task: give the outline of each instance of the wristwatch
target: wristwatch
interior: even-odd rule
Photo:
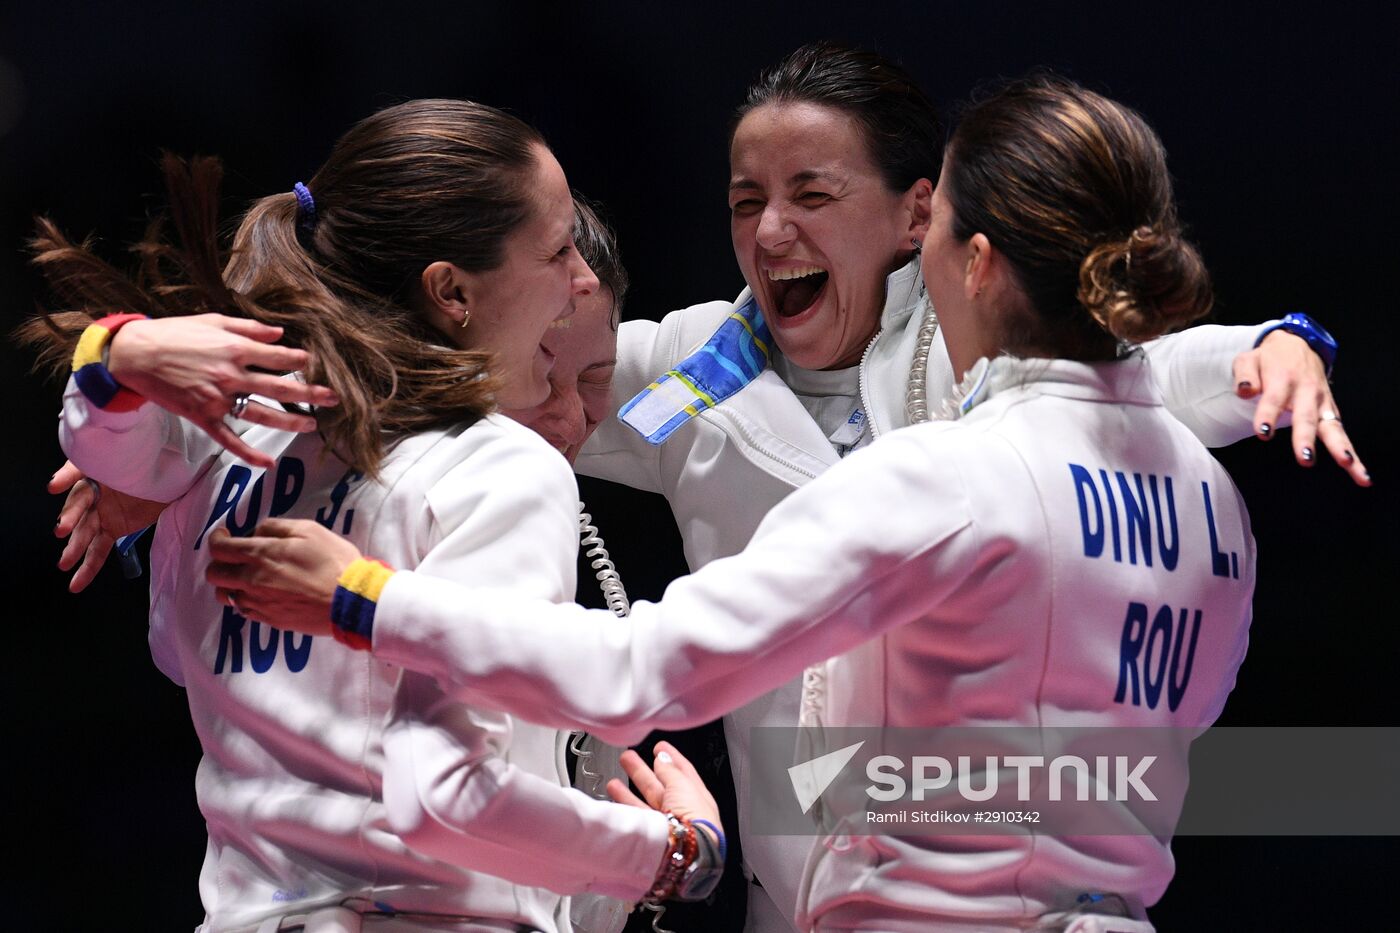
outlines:
[[[724,862],[717,844],[711,837],[698,826],[693,827],[697,843],[697,854],[677,884],[674,898],[683,901],[701,901],[709,897],[717,887],[723,874]]]
[[[1278,322],[1265,329],[1257,338],[1254,346],[1258,347],[1267,336],[1275,330],[1283,330],[1304,339],[1308,345],[1322,360],[1326,373],[1330,377],[1338,352],[1338,343],[1330,333],[1308,315],[1301,313],[1289,313]]]

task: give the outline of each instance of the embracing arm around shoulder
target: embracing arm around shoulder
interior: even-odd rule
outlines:
[[[1296,461],[1305,468],[1317,463],[1319,442],[1358,485],[1370,486],[1370,478],[1341,425],[1339,410],[1328,382],[1328,365],[1302,338],[1279,328],[1277,321],[1257,326],[1199,325],[1144,344],[1168,410],[1209,447],[1225,446],[1252,435],[1267,441],[1282,427],[1292,426],[1292,447]]]
[[[835,655],[924,613],[963,583],[981,553],[955,458],[932,455],[925,441],[899,434],[848,459],[773,509],[746,550],[672,583],[659,603],[638,602],[624,625],[604,611],[518,599],[415,573],[394,573],[379,593],[372,634],[376,655],[451,685],[453,694],[553,726],[586,728],[608,741],[628,745],[653,728],[679,728],[707,721],[786,681],[809,664]],[[910,508],[911,495],[939,505],[936,509]]]

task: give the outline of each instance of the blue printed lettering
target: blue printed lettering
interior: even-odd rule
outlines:
[[[1190,679],[1202,618],[1201,609],[1195,609],[1189,648],[1185,660],[1184,670],[1178,680],[1178,670],[1182,656],[1182,647],[1186,629],[1187,609],[1183,608],[1180,612],[1180,619],[1177,629],[1175,643],[1172,654],[1171,677],[1167,684],[1169,708],[1174,713],[1180,704]]]
[[[1075,484],[1084,543],[1084,553],[1086,557],[1096,558],[1102,555],[1104,542],[1103,510],[1091,475],[1084,467],[1070,463],[1069,467]],[[1091,531],[1088,507],[1089,497],[1091,496],[1094,508],[1094,530]]]
[[[1215,523],[1209,487],[1206,482],[1202,482],[1202,487],[1206,517],[1206,523],[1208,527],[1212,569],[1213,576],[1230,577],[1230,556],[1219,550],[1219,539]]]
[[[1149,474],[1149,482],[1157,528],[1158,549],[1162,565],[1167,571],[1174,571],[1178,563],[1180,542],[1178,531],[1178,522],[1175,510],[1174,495],[1171,477],[1163,476],[1163,485],[1171,531],[1172,542],[1169,547],[1166,541],[1166,524],[1164,520],[1159,495],[1157,478],[1156,474]]]
[[[1125,619],[1120,644],[1119,678],[1113,701],[1156,709],[1165,685],[1170,711],[1175,712],[1180,705],[1189,684],[1203,616],[1202,610],[1182,608],[1178,612],[1163,604],[1152,617],[1150,628],[1148,607],[1144,603],[1130,602]],[[1186,639],[1188,620],[1191,628],[1189,646]]]
[[[272,669],[279,654],[279,642],[285,667],[292,673],[299,673],[308,665],[313,639],[311,635],[300,636],[290,631],[283,631],[256,621],[249,621],[229,607],[223,607],[219,645],[213,669],[214,674],[242,672],[245,648],[245,638],[251,670],[260,675]]]
[[[1179,563],[1180,540],[1172,477],[1119,471],[1096,470],[1097,475],[1081,465],[1070,463],[1069,468],[1075,489],[1085,556],[1091,558],[1103,557],[1107,540],[1111,537],[1113,560],[1122,564],[1125,537],[1127,546],[1127,563],[1154,567],[1153,526],[1155,521],[1157,550],[1163,570],[1175,571]]]
[[[259,519],[265,474],[259,476],[253,484],[250,498],[242,521],[237,520],[238,503],[229,509],[225,520],[228,530],[235,536],[246,536],[251,535]]]
[[[193,549],[198,551],[205,535],[215,523],[232,509],[245,491],[252,475],[251,470],[241,465],[232,465],[229,470],[212,511],[202,531],[195,541]]]
[[[1132,705],[1140,705],[1140,691],[1137,659],[1142,649],[1148,614],[1146,605],[1133,601],[1129,606],[1125,620],[1120,645],[1120,667],[1118,683],[1114,699],[1118,703],[1124,703],[1128,681],[1132,684]]]
[[[261,516],[262,493],[266,475],[262,474],[252,486],[252,495],[241,522],[237,517],[237,510],[252,478],[252,471],[244,466],[236,464],[230,466],[215,505],[192,549],[199,550],[206,533],[221,519],[225,519],[226,526],[234,535],[243,536],[251,533]],[[305,483],[305,464],[297,458],[288,457],[278,462],[271,501],[270,516],[284,515],[295,505]]]
[[[313,641],[311,635],[301,637],[255,621],[251,622],[226,605],[222,610],[219,639],[213,670],[214,674],[242,673],[246,643],[251,669],[256,673],[265,673],[275,665],[280,640],[285,667],[293,673],[301,672],[308,664]],[[246,466],[230,465],[212,511],[193,548],[198,551],[207,532],[222,519],[233,534],[243,536],[251,533],[260,518],[265,472],[254,482],[242,520],[238,519],[237,512],[254,474]],[[294,507],[305,485],[306,467],[300,459],[288,457],[279,461],[270,499],[270,516],[283,515]],[[349,482],[362,476],[351,472],[337,486],[338,498],[333,494],[333,520],[349,488]],[[347,510],[344,525],[347,533],[354,510]]]
[[[305,465],[299,458],[287,457],[278,462],[276,480],[271,500],[269,517],[276,517],[286,513],[294,506],[301,492],[305,479]]]
[[[300,645],[295,644],[296,633],[286,630],[283,634],[283,657],[288,670],[293,673],[298,673],[303,670],[308,662],[314,636],[308,635],[302,636]]]
[[[249,627],[250,655],[250,662],[254,672],[261,674],[270,669],[277,657],[278,639],[279,631],[269,626],[269,636],[266,644],[262,643],[261,634],[263,624],[257,621],[251,621]]]
[[[226,661],[231,659],[229,669],[231,673],[241,672],[243,664],[243,633],[245,618],[226,605],[223,609],[219,642],[213,673],[217,675],[223,673]]]
[[[363,478],[363,474],[353,471],[348,471],[335,486],[330,494],[331,504],[329,511],[324,507],[317,510],[316,521],[328,529],[334,531],[334,525],[352,484]],[[341,534],[349,534],[353,517],[353,510],[347,510]]]
[[[1121,563],[1122,558],[1117,506],[1112,490],[1112,486],[1106,471],[1100,468],[1099,473],[1102,480],[1108,507],[1109,523],[1112,532],[1113,554],[1114,561]]]
[[[1171,645],[1172,623],[1174,615],[1170,606],[1164,605],[1155,614],[1148,637],[1142,664],[1146,705],[1151,709],[1156,709],[1160,696],[1165,677]]]
[[[1142,478],[1141,474],[1132,474],[1136,485],[1136,495],[1130,486],[1127,478],[1121,470],[1115,473],[1123,503],[1130,564],[1137,564],[1138,545],[1140,540],[1145,566],[1152,567],[1151,540],[1151,530]]]

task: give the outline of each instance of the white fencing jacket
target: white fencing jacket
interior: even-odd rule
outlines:
[[[825,713],[828,724],[928,727],[957,725],[1205,727],[1218,716],[1244,655],[1254,575],[1254,546],[1243,504],[1226,472],[1163,406],[1144,356],[1109,364],[998,360],[973,396],[971,412],[960,421],[911,426],[856,452],[772,509],[743,553],[673,582],[659,603],[635,603],[629,626],[617,626],[609,613],[477,591],[415,573],[396,573],[381,592],[373,634],[375,655],[432,675],[461,697],[555,726],[584,728],[618,744],[637,741],[651,728],[686,728],[753,700],[812,664],[830,657]],[[1174,870],[1168,842],[1148,836],[1083,838],[981,837],[975,851],[949,837],[874,836],[812,847],[802,878],[796,918],[803,927],[925,930],[1018,927],[1088,891],[1117,892],[1138,910],[1158,900]],[[1175,708],[1116,701],[1125,621],[1132,603],[1201,610],[1193,670]],[[1141,526],[1128,526],[1120,482],[1130,489],[1161,488],[1162,499],[1134,495],[1152,523],[1150,543],[1136,545]]]
[[[445,699],[434,682],[327,638],[294,635],[245,619],[219,601],[205,580],[207,532],[218,526],[245,533],[269,515],[316,519],[391,564],[524,598],[572,600],[577,542],[576,484],[564,461],[534,433],[500,416],[403,440],[385,459],[381,481],[369,482],[326,453],[320,438],[240,424],[245,440],[278,458],[272,471],[250,468],[218,448],[202,431],[150,404],[123,415],[95,409],[70,384],[60,432],[64,450],[86,475],[134,495],[173,503],[160,518],[152,548],[151,648],[158,666],[185,689],[204,753],[196,779],[197,800],[210,834],[200,885],[208,930],[243,929],[271,916],[300,913],[354,895],[407,910],[472,916],[489,928],[567,930],[567,900],[553,892],[592,891],[635,900],[651,885],[668,836],[661,814],[591,799],[567,785],[560,734],[490,709],[467,708]]]
[[[634,430],[615,419],[606,419],[586,446],[575,467],[581,473],[664,495],[672,508],[691,570],[741,551],[771,507],[839,461],[832,444],[771,366],[740,392],[686,424],[660,446],[649,445]],[[1222,446],[1250,435],[1253,405],[1234,396],[1231,367],[1234,355],[1251,347],[1261,328],[1204,325],[1147,345],[1166,407],[1208,446]],[[805,837],[752,835],[747,832],[748,731],[755,726],[796,726],[802,685],[800,678],[725,716],[724,726],[736,784],[745,861],[778,908],[751,903],[749,929],[761,933],[782,933],[793,918],[801,870],[811,841]],[[919,326],[927,307],[916,260],[889,275],[879,329],[861,366],[862,401],[875,438],[907,424],[904,412],[906,385]],[[613,395],[625,402],[705,342],[722,322],[751,296],[746,288],[734,302],[715,301],[675,311],[659,322],[629,321],[620,327]],[[953,391],[953,372],[940,332],[929,354],[927,395],[933,409]],[[786,927],[773,914],[789,918]]]

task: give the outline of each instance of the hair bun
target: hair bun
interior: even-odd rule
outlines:
[[[1078,299],[1100,325],[1118,339],[1136,344],[1180,327],[1208,313],[1213,301],[1210,277],[1197,250],[1174,227],[1139,226],[1125,239],[1098,244],[1081,263]]]

